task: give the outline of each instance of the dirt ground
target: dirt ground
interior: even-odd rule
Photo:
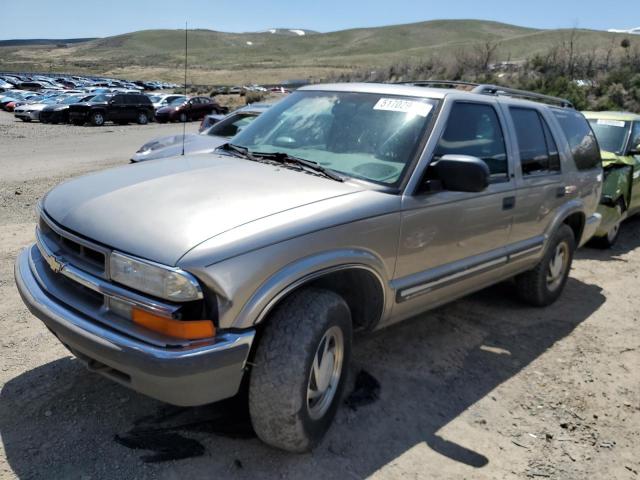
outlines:
[[[618,246],[608,252],[587,248],[578,252],[570,280],[560,301],[547,309],[526,308],[513,299],[513,287],[507,282],[394,327],[356,340],[354,374],[359,400],[343,406],[324,442],[312,454],[292,455],[269,448],[254,437],[239,399],[194,409],[170,407],[130,391],[88,371],[65,350],[21,302],[13,282],[13,264],[17,253],[33,239],[34,205],[49,188],[69,177],[127,162],[130,154],[149,138],[180,129],[174,125],[80,127],[25,124],[0,111],[0,401],[0,478],[42,479],[323,478],[509,479],[514,478],[589,479],[640,479],[640,219],[626,222]]]

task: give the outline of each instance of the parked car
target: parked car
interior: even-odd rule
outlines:
[[[69,180],[50,191],[40,203],[36,243],[19,254],[15,270],[17,287],[25,302],[67,348],[95,371],[135,390],[176,405],[199,405],[234,396],[246,384],[250,417],[256,434],[270,445],[296,452],[309,450],[321,440],[338,408],[350,361],[353,332],[379,329],[514,276],[516,293],[530,305],[547,306],[559,298],[569,274],[575,248],[587,241],[598,227],[602,169],[600,151],[588,122],[564,100],[480,84],[467,92],[414,86],[370,83],[303,86],[260,116],[214,154],[190,156],[180,163],[171,158],[108,170]]]
[[[154,95],[150,95],[149,97],[153,105],[155,110],[167,106],[173,102],[179,100],[183,101],[187,99],[186,95],[172,94],[158,94]]]
[[[229,111],[208,97],[193,97],[188,99],[182,98],[174,100],[170,105],[158,109],[155,113],[155,118],[159,123],[174,122],[176,121],[183,122],[202,119],[205,115],[210,114],[214,111],[219,114],[228,112]]]
[[[136,122],[140,124],[147,124],[149,120],[153,118],[153,105],[147,96],[142,94],[101,94],[94,97],[88,102],[77,103],[69,105],[69,118],[72,124],[81,125],[87,123],[96,126],[100,126],[109,121],[121,124],[125,124],[131,122]]]
[[[61,96],[52,96],[33,102],[26,103],[19,106],[14,109],[14,116],[26,122],[36,121],[40,119],[40,115],[43,109],[48,106],[58,104],[58,102],[65,98]]]
[[[212,152],[216,148],[226,142],[244,128],[249,125],[252,121],[269,108],[269,104],[256,104],[239,109],[228,115],[222,120],[199,134],[190,134],[186,135],[178,134],[156,138],[145,144],[130,158],[132,163],[181,155],[183,146],[185,154],[192,154]]]
[[[39,121],[42,123],[50,123],[54,124],[61,123],[69,123],[69,105],[77,103],[88,102],[95,96],[92,94],[76,94],[70,96],[55,104],[45,106],[41,111],[39,117]]]
[[[602,222],[595,234],[595,244],[604,247],[611,247],[618,238],[622,223],[626,219],[640,211],[640,115],[631,113],[619,112],[584,112],[592,127],[598,140],[602,153],[604,172],[603,194],[598,211],[602,216]]]

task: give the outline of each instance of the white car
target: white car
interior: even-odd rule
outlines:
[[[176,94],[154,94],[149,96],[155,110],[167,106],[172,102],[177,99],[186,98],[184,95]]]
[[[14,116],[26,122],[37,120],[39,120],[40,114],[43,109],[49,105],[58,103],[63,100],[67,96],[55,96],[40,101],[36,103],[26,103],[15,108],[14,112]]]

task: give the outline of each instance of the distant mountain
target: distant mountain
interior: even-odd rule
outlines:
[[[609,29],[608,32],[613,33],[620,33],[635,34],[640,35],[640,27],[630,29],[626,30],[622,29],[623,30],[617,29]]]
[[[18,39],[0,40],[0,47],[18,46],[49,45],[60,45],[82,43],[97,39],[94,37],[90,38],[84,38],[62,39]]]
[[[465,51],[483,50],[488,44],[496,45],[495,60],[519,61],[538,53],[543,54],[551,48],[573,40],[582,51],[604,50],[629,35],[590,30],[542,30],[483,20],[437,20],[417,23],[370,28],[361,28],[322,33],[293,28],[273,28],[262,32],[244,33],[229,33],[203,29],[189,30],[188,35],[189,84],[275,83],[294,78],[319,79],[331,74],[366,68],[386,68],[395,63],[415,62],[433,57],[451,58]],[[40,44],[0,45],[0,70],[23,71],[51,71],[109,75],[127,78],[158,79],[181,82],[184,62],[184,30],[145,30],[110,37],[73,42],[60,40],[47,44]],[[631,36],[632,43],[640,46],[640,37]]]

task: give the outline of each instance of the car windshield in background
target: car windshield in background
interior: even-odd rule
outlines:
[[[112,95],[102,94],[98,94],[100,95],[97,95],[90,100],[90,102],[95,103],[106,102],[110,99]]]
[[[354,177],[387,185],[393,185],[399,183],[414,155],[437,102],[431,99],[389,96],[367,93],[301,91],[291,95],[264,113],[235,137],[232,144],[247,148],[252,153],[283,153],[317,163],[325,168]]]
[[[152,103],[156,103],[162,100],[162,97],[160,96],[149,96],[150,100]]]
[[[83,97],[84,96],[71,96],[66,98],[59,103],[64,104],[71,104],[79,102]]]
[[[599,145],[602,150],[612,152],[618,155],[623,155],[625,144],[629,134],[630,122],[604,119],[590,119],[589,121],[598,141]]]
[[[257,118],[257,114],[253,113],[238,113],[226,118],[215,124],[205,133],[208,135],[226,137],[230,138],[237,134]]]
[[[172,101],[170,103],[171,106],[179,106],[185,103],[188,100],[184,97],[180,97],[180,98],[175,99]]]

